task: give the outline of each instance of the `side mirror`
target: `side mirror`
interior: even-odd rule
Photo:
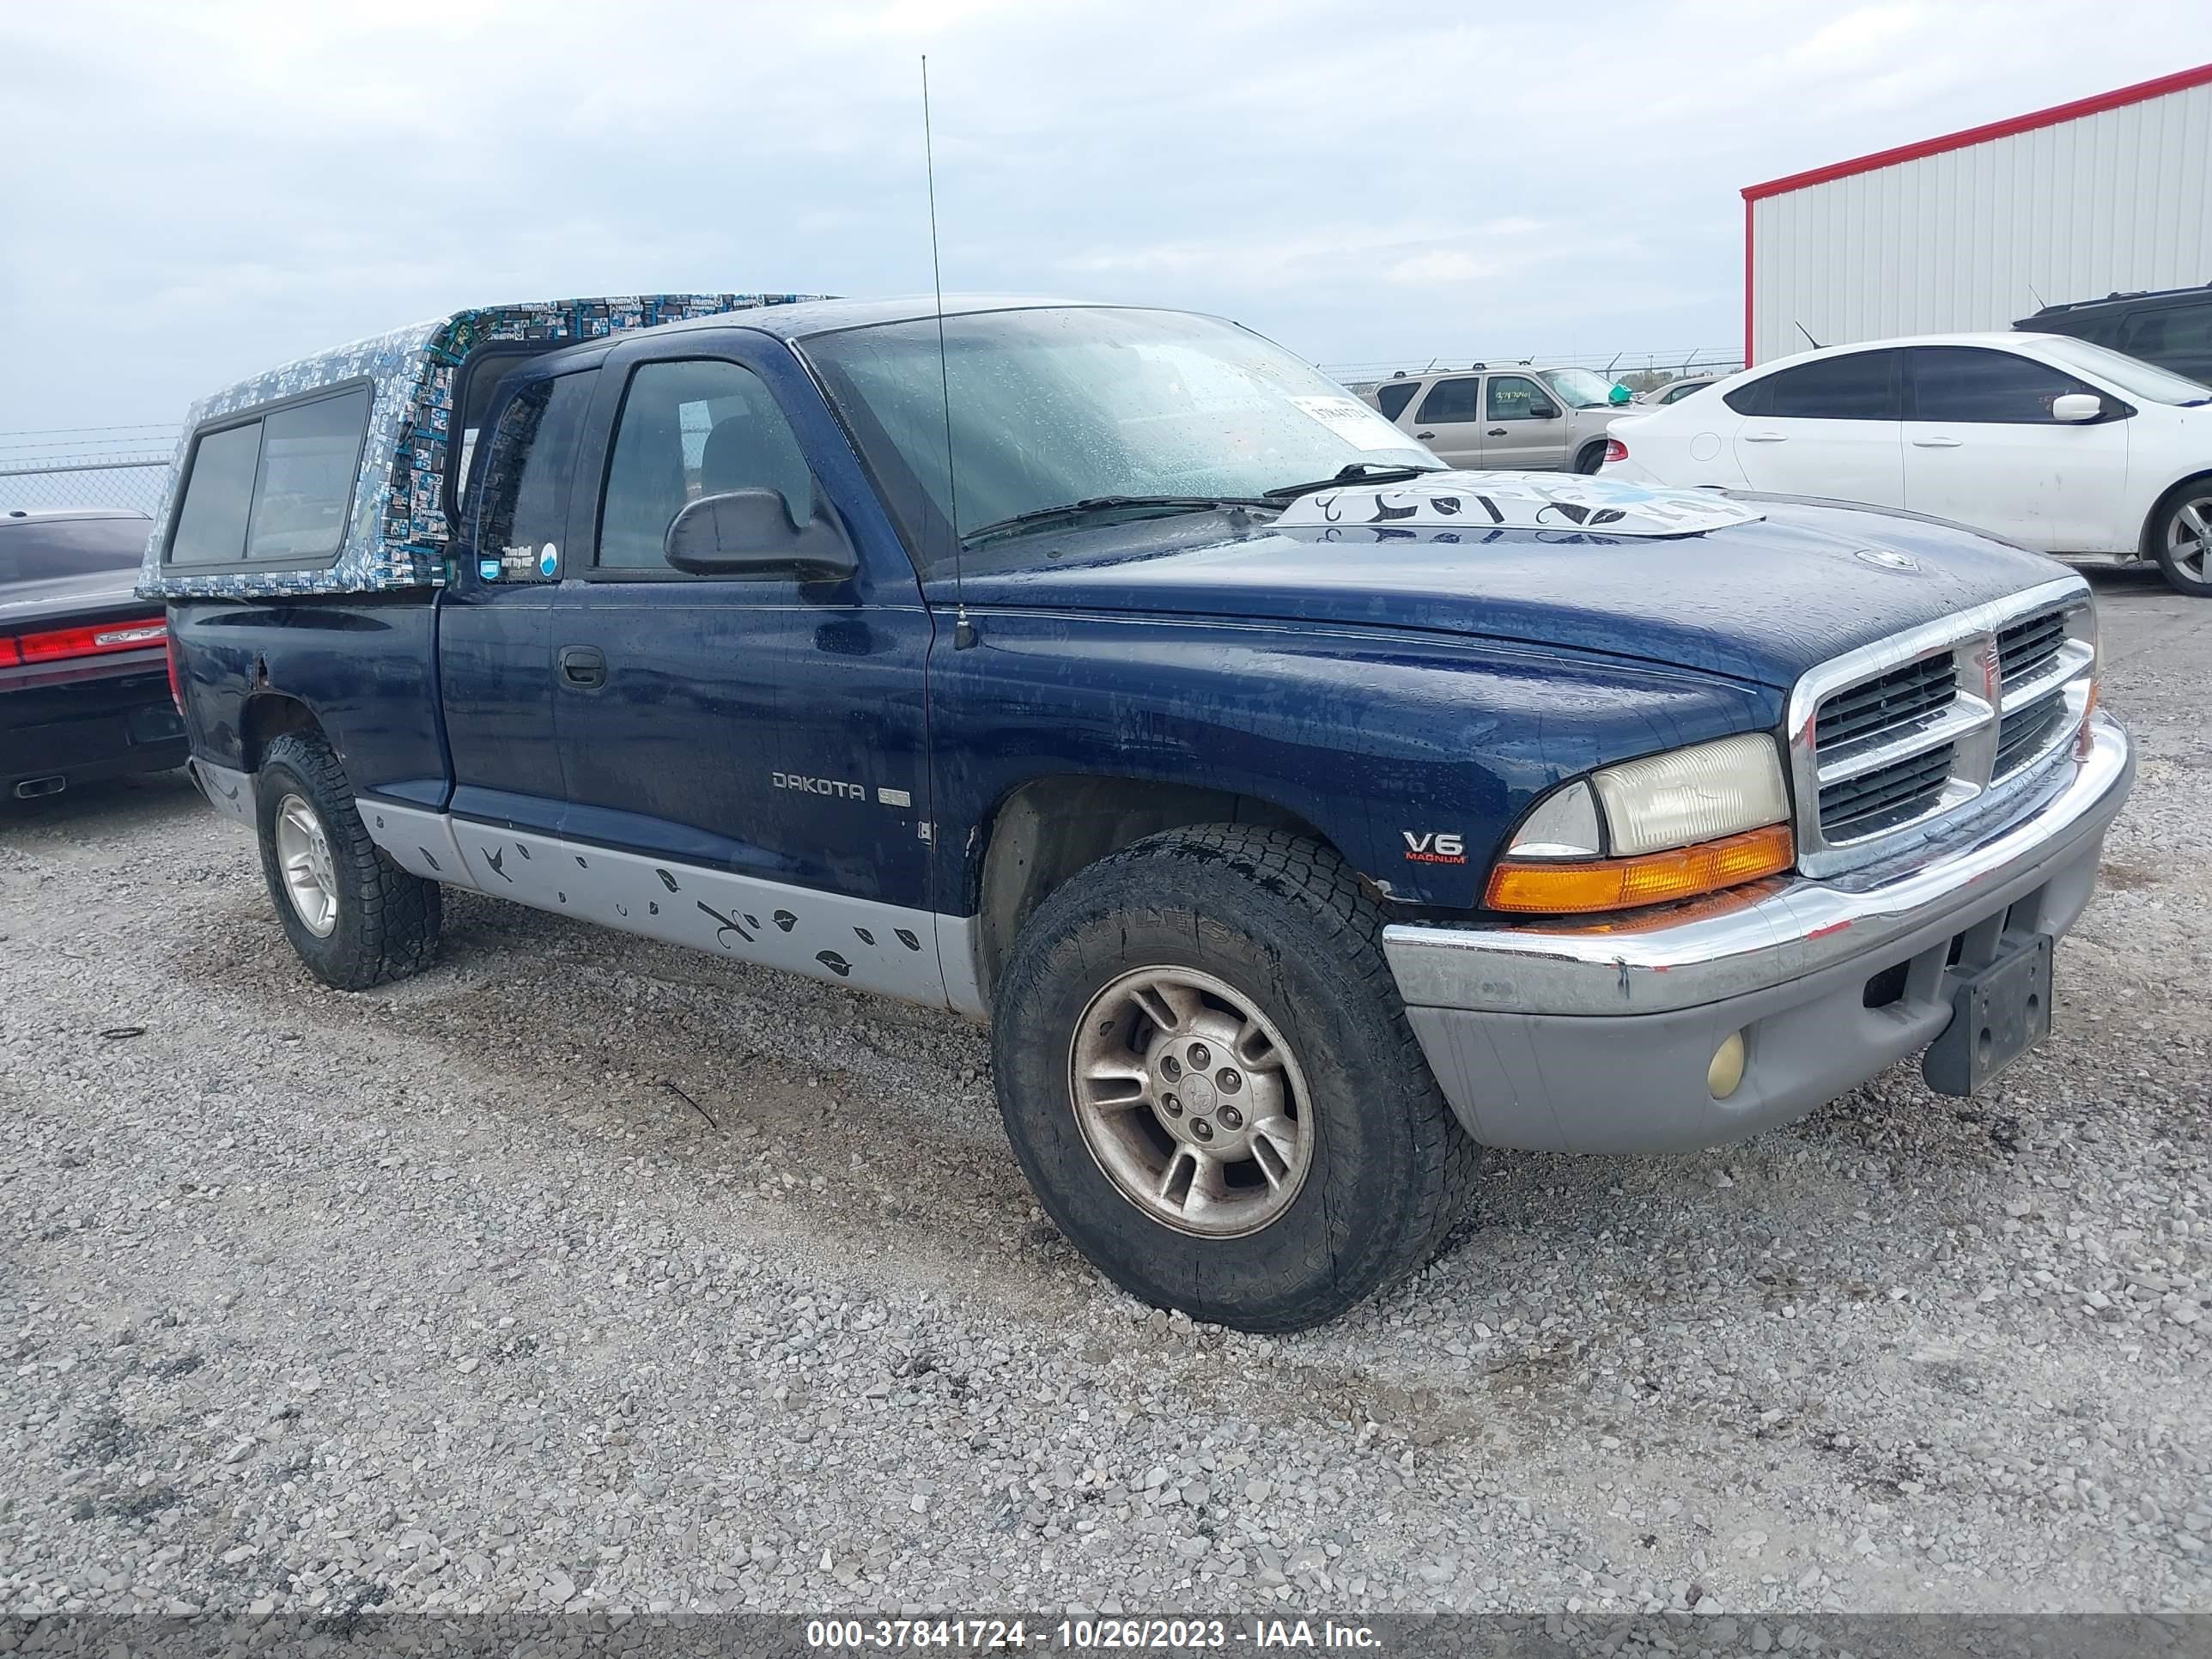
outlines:
[[[671,523],[665,539],[664,556],[670,566],[693,574],[750,578],[786,577],[809,583],[842,581],[854,574],[858,564],[844,531],[818,503],[805,526],[794,522],[781,493],[755,488],[703,497],[687,504]]]
[[[2051,407],[2052,418],[2058,422],[2078,423],[2096,421],[2106,412],[2104,400],[2095,394],[2077,392],[2060,395],[2054,398]]]
[[[1532,404],[1528,411],[1528,418],[1545,420],[1558,418],[1559,412],[1557,408],[1547,403]]]

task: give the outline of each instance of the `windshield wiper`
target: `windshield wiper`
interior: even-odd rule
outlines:
[[[1273,488],[1263,492],[1271,502],[1285,502],[1304,494],[1352,482],[1376,483],[1403,482],[1433,472],[1449,469],[1354,462],[1342,468],[1332,477]]]
[[[1034,509],[974,528],[963,537],[963,545],[969,545],[985,538],[1050,524],[1070,523],[1093,516],[1124,511],[1150,511],[1165,514],[1218,511],[1233,507],[1273,507],[1279,504],[1272,500],[1225,496],[1115,495],[1083,499],[1074,502]]]

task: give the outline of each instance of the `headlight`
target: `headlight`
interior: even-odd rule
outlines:
[[[1669,902],[1776,874],[1794,864],[1794,841],[1787,823],[1789,803],[1776,742],[1769,733],[1747,733],[1604,769],[1553,792],[1524,820],[1492,875],[1486,902],[1493,908],[1538,914],[1582,914]]]
[[[1789,809],[1777,743],[1768,733],[1748,733],[1601,769],[1591,776],[1610,832],[1608,851],[1616,855],[1632,855],[1714,839],[1787,819]]]

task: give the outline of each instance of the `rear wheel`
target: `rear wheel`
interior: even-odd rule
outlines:
[[[441,915],[439,887],[404,872],[374,845],[360,819],[342,763],[319,735],[288,732],[271,744],[258,775],[258,820],[264,874],[279,919],[295,950],[317,976],[336,988],[354,990],[412,975],[428,964],[434,953]]]
[[[1069,1238],[1115,1281],[1144,1300],[1249,1330],[1287,1331],[1328,1321],[1425,1262],[1466,1206],[1477,1156],[1428,1071],[1380,949],[1381,915],[1343,862],[1321,846],[1285,832],[1218,824],[1151,837],[1079,874],[1051,896],[1023,928],[994,999],[994,1049],[1000,1107],[1016,1155],[1041,1201]]]
[[[2192,597],[2212,598],[2212,477],[2185,483],[2164,502],[2154,520],[2150,536],[2151,550],[2166,581],[2177,591]]]

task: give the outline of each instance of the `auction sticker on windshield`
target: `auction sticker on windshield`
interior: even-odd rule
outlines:
[[[1364,404],[1350,397],[1313,395],[1294,397],[1290,400],[1310,416],[1364,450],[1404,450],[1415,447],[1407,435]]]

